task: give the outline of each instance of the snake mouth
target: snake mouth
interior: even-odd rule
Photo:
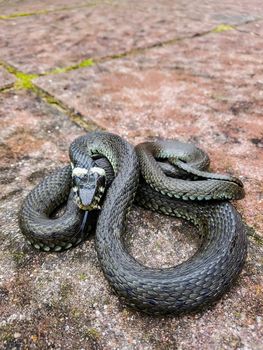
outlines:
[[[76,202],[79,208],[86,211],[89,211],[97,209],[101,209],[100,203],[103,195],[104,193],[104,187],[99,187],[99,189],[94,191],[92,191],[89,189],[81,189],[77,190]]]
[[[79,208],[86,211],[90,211],[96,209],[100,209],[100,203],[105,190],[105,172],[103,168],[94,167],[90,169],[81,168],[77,168],[73,169],[72,176],[73,186],[73,190],[75,194],[75,199],[77,204]]]

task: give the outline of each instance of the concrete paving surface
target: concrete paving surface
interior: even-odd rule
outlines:
[[[0,203],[1,244],[0,253],[0,349],[133,349],[137,350],[196,349],[231,349],[262,350],[263,328],[263,290],[262,267],[263,237],[263,189],[262,185],[263,137],[263,0],[210,0],[117,1],[53,0],[0,0],[0,156],[1,160]],[[182,316],[154,317],[141,314],[125,307],[113,293],[103,275],[96,254],[93,236],[76,248],[59,254],[39,252],[27,244],[19,231],[17,215],[22,202],[29,191],[47,174],[68,162],[68,146],[74,138],[96,128],[115,132],[134,144],[159,137],[170,137],[193,142],[209,153],[213,171],[235,174],[245,183],[246,199],[234,203],[244,220],[249,238],[249,248],[247,261],[238,281],[225,296],[214,305],[199,313]],[[197,231],[188,223],[134,208],[129,217],[128,229],[132,232],[129,247],[131,254],[148,266],[159,267],[173,266],[190,257],[198,247]]]

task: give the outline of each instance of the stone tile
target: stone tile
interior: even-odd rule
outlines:
[[[57,0],[49,1],[51,0],[41,1],[27,0],[23,1],[19,0],[8,0],[0,2],[0,16],[8,16],[18,14],[24,15],[24,14],[37,12],[40,11],[50,11],[62,9],[67,8],[82,6],[88,6],[95,3],[94,1],[90,0],[91,1],[85,0],[76,0],[70,3],[66,0]]]
[[[36,81],[40,86],[82,113],[84,116],[110,131],[116,132],[126,137],[133,143],[138,143],[146,138],[161,137],[173,137],[196,142],[210,154],[212,161],[212,168],[217,171],[234,173],[244,181],[247,194],[245,199],[236,203],[247,223],[263,233],[263,224],[261,215],[263,208],[263,195],[261,186],[262,170],[259,164],[263,161],[262,152],[263,126],[262,122],[263,92],[261,63],[262,52],[261,37],[253,34],[256,29],[259,33],[262,26],[258,24],[242,26],[241,31],[230,31],[226,33],[213,34],[148,51],[144,54],[104,63],[94,67],[56,76],[40,78]]]
[[[260,165],[262,161],[262,101],[260,53],[260,38],[247,32],[255,32],[254,25],[241,27],[246,33],[233,31],[208,36],[148,51],[144,54],[104,63],[94,67],[56,76],[37,79],[37,83],[42,87],[82,113],[88,119],[92,120],[108,130],[122,135],[135,144],[145,139],[151,139],[155,137],[173,137],[195,142],[211,155],[213,170],[234,173],[244,181],[247,194],[245,199],[235,204],[243,216],[245,221],[261,234],[263,225],[262,220],[262,190],[261,185],[262,171]],[[262,335],[261,300],[263,282],[259,275],[262,264],[259,259],[262,248],[251,240],[248,261],[237,286],[212,309],[196,316],[185,316],[181,318],[162,319],[142,318],[136,316],[129,317],[130,328],[126,336],[132,343],[132,348],[148,348],[159,349],[179,347],[183,349],[240,348],[259,349]],[[158,266],[165,264],[169,266],[173,264],[173,252],[177,243],[169,250],[164,240],[163,233],[159,235],[157,243],[147,232],[147,227],[152,232],[167,232],[169,242],[173,242],[169,222],[163,222],[160,216],[152,216],[141,231],[141,225],[134,225],[138,235],[130,251],[144,263]],[[193,237],[184,254],[189,256],[197,244]],[[138,336],[142,331],[149,340],[148,342]],[[168,252],[164,257],[158,250],[159,243],[162,251]],[[113,347],[119,346],[119,341],[115,340]],[[181,238],[183,245],[186,250],[186,242]],[[246,72],[248,57],[250,63]],[[142,216],[143,225],[146,217]],[[247,42],[243,39],[248,36]],[[150,257],[154,257],[153,263]]]
[[[82,348],[113,349],[155,349],[176,348],[179,343],[182,349],[205,349],[218,348],[231,349],[239,347],[259,349],[261,326],[260,295],[261,291],[260,248],[251,242],[248,262],[237,285],[213,307],[202,313],[180,317],[153,317],[142,315],[124,307],[110,289],[100,269],[95,250],[93,238],[81,246],[61,254],[49,254],[35,251],[26,244],[19,231],[17,220],[17,215],[22,199],[34,185],[53,169],[67,162],[67,149],[70,142],[83,131],[71,123],[65,115],[27,92],[8,92],[0,94],[1,148],[1,183],[0,216],[1,228],[0,271],[0,348],[18,347],[47,349],[51,347],[58,349]],[[139,260],[150,266],[170,266],[183,260],[193,253],[198,243],[192,228],[178,220],[172,219],[135,208],[130,214],[128,226],[132,238],[129,249]]]
[[[11,92],[9,93],[4,93],[0,95],[0,117],[1,139],[0,155],[1,159],[1,197],[7,198],[11,197],[17,193],[28,191],[33,186],[35,176],[41,177],[45,173],[59,166],[68,161],[68,147],[71,141],[77,136],[81,134],[81,129],[71,123],[66,116],[47,105],[29,94],[22,93],[16,94]]]
[[[224,6],[220,4],[194,1],[188,2],[184,0],[176,1],[153,2],[145,1],[134,1],[132,7],[128,1],[99,4],[93,8],[85,8],[44,15],[17,18],[1,21],[0,32],[0,45],[1,57],[21,70],[33,73],[41,73],[56,67],[62,67],[77,63],[83,59],[94,58],[116,54],[137,48],[153,45],[161,42],[184,36],[194,35],[211,29],[215,26],[222,23],[233,24],[239,24],[249,20],[257,18],[261,4],[260,0],[255,0],[249,3],[243,0],[237,4],[233,1],[224,1]]]
[[[9,85],[13,83],[14,83],[15,79],[14,77],[3,68],[0,65],[0,89],[4,88]]]
[[[65,115],[32,94],[21,91],[0,93],[0,121],[1,139],[0,143],[1,171],[0,219],[1,227],[0,270],[0,348],[79,349],[126,349],[130,350],[191,349],[260,349],[263,335],[262,320],[262,247],[250,240],[247,263],[236,285],[213,307],[196,315],[177,317],[153,317],[142,315],[124,307],[110,289],[100,269],[92,238],[79,247],[61,254],[47,254],[32,250],[25,242],[18,229],[17,216],[22,200],[31,188],[53,169],[68,162],[67,152],[70,141],[84,132],[72,123]],[[211,154],[213,169],[238,174],[246,184],[247,198],[236,204],[246,220],[259,234],[262,229],[262,131],[262,71],[260,36],[263,30],[259,23],[242,26],[243,31],[215,34],[200,38],[149,51],[142,55],[109,62],[93,67],[37,80],[37,84],[103,127],[120,134],[135,144],[147,138],[162,137],[175,137],[195,142]],[[194,252],[198,244],[194,231],[190,225],[135,208],[130,215],[127,229],[132,233],[129,248],[136,258],[150,266],[169,266],[181,262]],[[165,8],[171,5],[171,14],[175,7],[189,16],[187,31],[196,21],[199,27],[202,11],[206,13],[203,29],[207,24],[248,19],[253,11],[258,12],[258,2],[203,2],[198,8],[193,1],[163,1],[155,5],[156,16],[166,15]],[[26,49],[18,57],[11,37],[9,59],[14,54],[14,62],[24,69],[40,71],[54,66],[54,57],[60,49],[46,41],[47,62],[40,62],[39,55],[34,52],[25,57]],[[156,40],[151,29],[143,40]],[[143,2],[137,7],[148,15],[145,6],[151,2]],[[169,38],[168,31],[157,35]],[[60,50],[60,64],[64,63],[63,54]],[[23,33],[27,49],[30,42]],[[0,51],[1,59],[9,48]],[[131,25],[137,25],[134,15]],[[64,19],[64,31],[69,30]],[[29,36],[33,35],[33,22]],[[13,30],[14,36],[22,34]],[[36,43],[40,33],[35,33]],[[110,13],[109,22],[115,16]],[[31,22],[24,21],[26,27]],[[111,28],[112,23],[104,26]]]
[[[260,293],[259,248],[252,244],[247,265],[238,283],[216,306],[197,315],[164,318],[145,316],[124,307],[110,289],[100,269],[95,250],[93,238],[83,245],[61,254],[49,254],[35,251],[25,243],[17,225],[17,215],[22,199],[31,188],[42,179],[43,175],[68,161],[67,152],[68,144],[83,131],[71,123],[65,115],[27,92],[1,94],[0,112],[1,130],[1,179],[0,220],[2,228],[0,256],[0,293],[1,297],[0,314],[0,347],[7,348],[15,346],[46,349],[53,347],[57,349],[83,348],[112,349],[156,349],[175,348],[178,344],[185,349],[201,348],[205,349],[220,348],[231,349],[238,345],[257,350],[261,319],[257,293]],[[183,260],[193,253],[198,243],[192,227],[178,220],[164,217],[134,208],[129,218],[128,226],[132,239],[128,249],[142,262],[150,266],[170,266]]]
[[[258,86],[257,90],[261,90],[263,77],[260,68],[262,61],[262,51],[263,21],[255,21],[257,22],[239,26],[237,30],[230,30],[217,34],[213,33],[189,40],[178,41],[173,47],[167,46],[160,48],[151,50],[151,54],[146,57],[144,62],[140,61],[143,66],[149,68],[156,65],[156,61],[163,69],[173,69],[185,71],[197,76],[206,77],[211,79],[216,78],[224,82],[224,84],[236,82],[239,88],[243,85],[255,82]]]

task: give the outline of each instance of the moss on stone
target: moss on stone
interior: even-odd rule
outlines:
[[[79,68],[86,67],[94,65],[94,61],[91,59],[86,59],[82,61],[77,65],[75,66]]]
[[[14,13],[7,15],[0,15],[0,20],[5,20],[22,17],[26,17],[38,15],[45,15],[51,13],[61,12],[63,11],[74,10],[89,7],[93,7],[100,3],[100,1],[92,1],[94,2],[89,2],[91,3],[69,6],[65,6],[52,9],[46,9],[38,10],[30,12],[22,12]],[[111,3],[111,1],[109,0],[107,0],[107,3]]]
[[[44,75],[59,74],[64,73],[81,68],[85,67],[89,67],[94,65],[94,61],[91,59],[84,59],[84,60],[77,64],[68,66],[66,67],[59,67],[45,73]]]
[[[61,284],[60,288],[60,292],[61,298],[65,300],[66,299],[71,295],[72,295],[72,294],[74,290],[73,286],[69,281],[65,281]]]
[[[255,229],[252,227],[246,224],[245,223],[246,231],[247,231],[247,235],[251,237],[255,242],[257,245],[262,246],[263,246],[263,238],[257,234]]]
[[[229,25],[225,24],[221,24],[212,29],[212,32],[215,33],[220,33],[225,31],[234,30],[235,28],[236,27]]]
[[[12,255],[13,259],[17,265],[21,265],[24,261],[25,257],[26,259],[26,254],[22,252],[16,251],[17,252],[13,252]]]
[[[58,106],[62,109],[61,105],[60,107],[60,102],[54,97],[51,95],[46,94],[45,96],[42,96],[45,101],[49,104],[53,105]]]
[[[26,17],[36,15],[42,14],[46,14],[50,11],[46,10],[39,10],[39,11],[24,13],[23,12],[19,13],[15,13],[8,15],[2,15],[1,14],[0,19],[6,20],[7,19],[11,19],[21,17]]]
[[[13,330],[12,325],[8,324],[6,324],[0,327],[0,340],[4,342],[6,342],[10,341],[14,339],[13,334]]]
[[[81,310],[75,307],[73,307],[70,312],[70,316],[76,320],[79,320],[81,318],[82,314]]]
[[[80,273],[79,276],[79,280],[81,281],[85,281],[87,279],[87,275],[84,273]]]
[[[97,341],[101,336],[100,332],[95,328],[89,328],[85,330],[85,332],[84,336],[94,341]]]
[[[46,75],[65,73],[73,70],[94,65],[94,61],[91,59],[85,59],[77,64],[65,67],[60,68],[56,68],[50,71],[43,74],[31,74],[25,73],[6,63],[0,61],[0,65],[4,67],[8,72],[16,77],[16,81],[13,85],[14,88],[18,90],[23,89],[27,90],[31,90],[35,92],[37,92],[38,88],[37,87],[33,82],[33,80],[41,76],[48,76]],[[50,97],[46,99],[48,103],[55,104],[57,104],[54,98]]]
[[[28,74],[18,71],[15,74],[17,80],[14,85],[15,88],[18,89],[35,90],[35,86],[32,81],[34,79],[38,77],[38,75],[36,74]]]
[[[32,81],[40,75],[36,74],[28,74],[21,71],[20,71],[11,65],[8,64],[4,62],[0,61],[0,65],[5,68],[8,72],[16,77],[16,80],[13,86],[16,89],[35,90],[36,88]]]

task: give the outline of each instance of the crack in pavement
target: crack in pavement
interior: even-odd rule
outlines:
[[[235,30],[240,31],[238,28],[239,26],[259,21],[261,19],[251,20],[245,21],[241,24],[233,26],[234,25],[220,24],[210,30],[188,36],[178,37],[139,48],[135,48],[128,51],[98,58],[87,58],[73,65],[53,69],[44,73],[36,74],[29,74],[21,71],[7,62],[0,60],[0,66],[16,77],[16,82],[13,83],[0,89],[0,93],[7,92],[5,91],[24,89],[29,90],[33,92],[47,103],[52,105],[61,110],[76,124],[87,131],[102,129],[93,120],[88,122],[84,120],[83,115],[69,107],[33,82],[33,80],[39,77],[64,73],[86,67],[94,66],[94,65],[108,61],[136,55],[146,52],[152,49],[169,45],[173,45],[180,41],[192,39],[214,33],[218,33],[219,34],[226,31]],[[57,10],[50,10],[51,13]],[[99,3],[105,3],[104,1]],[[85,6],[91,6],[91,4]],[[79,6],[74,8],[80,8]]]
[[[44,15],[52,13],[75,10],[85,8],[94,7],[99,4],[112,4],[113,1],[107,0],[102,0],[100,1],[95,1],[91,3],[87,4],[75,5],[77,6],[60,7],[53,9],[46,9],[38,10],[30,12],[21,12],[15,13],[8,15],[0,15],[0,20],[7,20],[17,18],[27,17],[31,16]]]

